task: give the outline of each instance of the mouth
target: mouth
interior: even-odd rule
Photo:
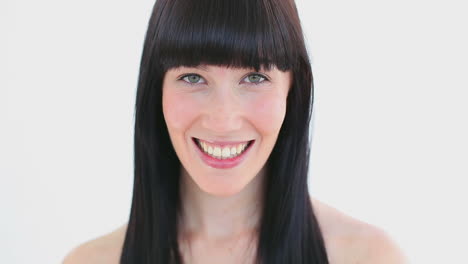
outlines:
[[[211,142],[196,138],[191,138],[200,157],[204,163],[212,167],[225,169],[234,167],[240,164],[245,158],[254,144],[256,140],[233,142]]]

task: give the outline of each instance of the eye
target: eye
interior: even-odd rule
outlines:
[[[189,84],[192,85],[198,84],[200,79],[202,79],[202,77],[200,75],[196,74],[187,74],[178,79],[181,80],[183,80]]]
[[[249,80],[246,82],[250,83],[254,83],[253,84],[257,85],[263,82],[268,79],[264,76],[260,74],[256,73],[255,73],[247,76],[244,80]]]
[[[196,74],[186,74],[179,78],[179,80],[182,80],[190,85],[194,85],[203,83],[205,82],[198,82],[203,79],[200,75]],[[256,85],[263,83],[266,79],[268,82],[268,79],[264,76],[261,74],[255,73],[247,76],[244,80],[248,80],[246,82]]]

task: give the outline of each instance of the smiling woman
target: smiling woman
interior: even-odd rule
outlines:
[[[212,66],[207,66],[207,71],[201,72],[194,68],[181,68],[167,72],[163,82],[163,111],[165,120],[173,146],[184,168],[202,190],[213,195],[222,196],[228,196],[240,192],[255,176],[255,172],[259,172],[266,162],[275,144],[280,129],[285,117],[287,96],[290,85],[290,72],[282,72],[276,69],[272,69],[260,75],[247,69],[230,69],[226,67]],[[264,76],[269,75],[269,81],[264,77],[262,81],[254,84],[247,79],[251,77]],[[183,79],[195,76],[195,84]],[[185,76],[180,79],[180,75]]]
[[[136,102],[135,139],[135,174],[132,206],[129,223],[113,233],[80,246],[69,255],[65,263],[255,263],[281,264],[339,263],[402,263],[399,251],[379,229],[348,217],[310,197],[308,189],[309,151],[309,124],[312,110],[313,92],[312,73],[295,4],[293,0],[177,0],[157,0],[149,24],[142,56]]]

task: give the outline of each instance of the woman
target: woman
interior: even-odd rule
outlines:
[[[313,98],[312,73],[295,4],[292,0],[157,0],[149,24],[141,62],[136,105],[135,136],[135,174],[133,200],[129,223],[109,234],[84,244],[72,251],[64,263],[318,263],[404,263],[399,249],[377,228],[351,218],[316,200],[311,200],[308,192],[309,128]]]

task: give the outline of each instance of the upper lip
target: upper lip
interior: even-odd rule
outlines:
[[[233,141],[224,141],[214,140],[200,139],[202,140],[215,145],[232,145],[244,143],[248,143],[249,142],[254,140]],[[201,138],[195,138],[195,137],[193,138],[198,140]]]

